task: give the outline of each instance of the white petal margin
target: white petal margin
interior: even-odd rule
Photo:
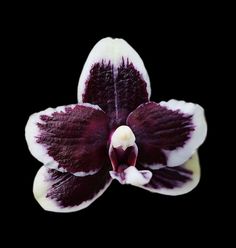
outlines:
[[[200,180],[200,175],[201,173],[199,159],[197,151],[182,167],[192,172],[192,180],[189,181],[185,183],[180,187],[176,187],[172,189],[163,188],[157,189],[147,186],[138,186],[144,189],[154,193],[158,193],[166,195],[175,196],[185,194],[193,190],[198,184]]]
[[[35,198],[42,208],[47,211],[56,212],[66,213],[69,212],[73,212],[81,210],[87,207],[104,193],[111,183],[113,181],[111,180],[106,184],[104,188],[99,191],[93,198],[87,201],[82,202],[80,205],[71,207],[62,207],[54,200],[50,198],[46,197],[47,194],[52,185],[52,182],[48,173],[48,169],[44,166],[42,166],[37,173],[34,180],[33,187],[33,193]],[[54,184],[56,182],[54,181],[53,181]]]
[[[45,122],[40,119],[40,116],[45,115],[50,116],[54,113],[57,112],[61,112],[65,113],[65,108],[69,107],[73,108],[77,105],[85,106],[100,110],[102,109],[98,106],[87,103],[83,103],[81,104],[73,104],[64,106],[60,106],[56,108],[47,108],[46,110],[35,113],[30,116],[25,128],[25,136],[28,147],[32,155],[38,160],[47,166],[48,168],[55,169],[61,172],[66,172],[66,170],[62,168],[58,168],[58,162],[48,155],[47,148],[41,144],[37,143],[37,139],[40,135],[40,130],[37,125],[37,123],[43,123]],[[76,176],[82,176],[91,175],[97,173],[97,171],[90,171],[92,172],[84,173],[77,173]]]
[[[150,99],[151,94],[151,90],[149,77],[143,62],[139,55],[125,40],[117,38],[113,39],[109,37],[108,38],[104,38],[99,41],[93,48],[90,53],[85,63],[79,80],[78,89],[78,102],[82,102],[82,97],[85,90],[85,83],[89,77],[90,71],[92,66],[96,63],[103,62],[107,63],[110,61],[114,67],[114,72],[121,64],[123,59],[126,61],[127,58],[133,64],[136,70],[138,70],[147,84],[147,92]]]
[[[177,166],[184,163],[185,162],[193,155],[196,150],[204,141],[206,137],[207,133],[207,124],[205,119],[204,110],[200,105],[192,103],[188,103],[184,101],[178,101],[173,99],[166,102],[164,101],[160,102],[160,105],[167,108],[167,109],[175,111],[178,110],[182,113],[184,114],[193,115],[192,121],[195,129],[191,134],[191,136],[189,140],[185,143],[183,147],[178,148],[172,151],[164,150],[165,153],[167,157],[167,166]]]

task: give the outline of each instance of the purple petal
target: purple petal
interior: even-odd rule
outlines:
[[[72,212],[80,210],[88,206],[100,196],[101,196],[111,183],[111,179],[105,165],[98,173],[94,175],[82,177],[77,177],[69,173],[62,173],[58,171],[46,168],[45,166],[42,166],[38,172],[35,178],[34,183],[33,190],[35,198],[38,202],[45,210],[55,212]]]
[[[97,106],[89,104],[77,104],[79,105],[74,105],[59,107],[55,109],[50,108],[44,111],[34,114],[30,117],[26,127],[26,139],[31,153],[40,161],[50,168],[56,169],[62,172],[69,172],[79,176],[92,175],[102,168],[105,159],[108,157],[106,148],[108,136],[108,127],[106,114]]]
[[[168,102],[162,102],[158,104],[154,102],[149,102],[141,105],[128,116],[127,121],[127,125],[129,125],[134,132],[139,151],[138,161],[147,167],[155,169],[160,167],[160,165],[175,166],[181,165],[190,158],[198,147],[202,144],[205,139],[207,130],[203,109],[199,105],[182,101],[171,100]]]
[[[79,81],[78,90],[78,98],[79,102],[87,102],[98,105],[110,116],[110,126],[114,128],[125,123],[126,118],[128,114],[141,104],[148,101],[150,94],[150,85],[149,78],[143,63],[140,57],[128,43],[121,39],[117,39],[105,38],[97,43],[90,53],[84,67]]]
[[[196,187],[199,182],[200,178],[200,169],[199,160],[196,152],[186,163],[180,166],[172,167],[164,167],[157,170],[151,170],[152,174],[152,178],[148,184],[140,187],[155,193],[159,193],[167,195],[179,195],[184,194],[189,192]],[[142,165],[138,167],[142,170]]]

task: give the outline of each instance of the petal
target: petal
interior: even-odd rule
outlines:
[[[79,80],[78,91],[78,102],[87,102],[99,105],[105,112],[109,114],[111,125],[116,127],[125,123],[127,115],[142,103],[147,102],[151,95],[150,84],[148,74],[140,57],[134,49],[125,41],[121,39],[104,38],[96,44],[90,53],[85,64]]]
[[[43,209],[54,212],[72,212],[80,210],[88,206],[100,196],[102,195],[111,183],[111,179],[107,170],[101,169],[97,174],[83,177],[77,177],[69,173],[62,173],[58,171],[49,169],[43,165],[38,172],[36,176],[34,181],[33,190],[34,196]]]
[[[197,151],[186,163],[180,166],[174,167],[164,167],[157,170],[151,170],[153,176],[148,184],[141,187],[152,192],[157,193],[168,195],[179,195],[184,194],[189,192],[195,188],[199,182],[200,178],[200,167],[199,160]]]
[[[108,135],[107,117],[105,113],[97,106],[89,104],[78,104],[76,105],[63,106],[55,109],[49,108],[44,111],[34,114],[30,117],[26,126],[25,134],[29,149],[33,156],[50,168],[56,169],[62,172],[68,172],[73,173],[78,176],[90,175],[96,173],[103,165],[107,155],[106,146]]]
[[[204,111],[202,107],[196,104],[181,101],[171,100],[167,102],[162,102],[158,104],[154,102],[150,102],[141,105],[128,116],[127,121],[127,125],[129,125],[134,132],[139,151],[138,161],[145,165],[145,166],[153,169],[158,168],[162,165],[173,166],[177,166],[182,164],[190,158],[198,147],[202,144],[205,139],[207,131],[207,127],[204,115]]]

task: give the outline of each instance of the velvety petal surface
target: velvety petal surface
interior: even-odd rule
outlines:
[[[97,174],[81,177],[74,176],[73,174],[59,172],[59,171],[42,166],[38,172],[36,176],[34,181],[33,190],[34,196],[43,209],[54,212],[72,212],[80,210],[88,206],[100,196],[101,196],[111,183],[111,178],[105,165]]]
[[[64,106],[55,108],[49,108],[44,111],[34,114],[30,117],[26,126],[25,133],[28,146],[33,156],[50,168],[56,169],[62,172],[69,172],[79,176],[92,175],[101,169],[104,164],[104,162],[108,156],[106,147],[109,134],[108,131],[108,124],[106,114],[97,106],[89,104],[79,104],[75,105]]]
[[[141,163],[147,168],[156,169],[163,165],[172,166],[177,166],[182,164],[190,158],[196,150],[203,142],[205,139],[207,131],[207,127],[204,115],[204,111],[202,107],[196,104],[191,103],[187,103],[183,101],[169,100],[171,101],[157,103],[153,102],[149,102],[141,105],[128,116],[127,121],[127,125],[130,126],[136,138],[136,143],[139,149],[138,160]]]
[[[141,187],[152,192],[157,193],[168,195],[179,195],[184,194],[189,192],[196,187],[199,182],[200,178],[200,167],[198,155],[196,152],[187,162],[180,166],[172,167],[165,167],[155,170],[151,170],[152,174],[152,178],[148,184]],[[142,165],[138,167],[142,170]]]
[[[137,52],[125,41],[121,39],[104,38],[96,44],[90,53],[85,64],[79,80],[78,91],[78,102],[87,102],[98,105],[110,116],[110,127],[115,128],[125,123],[126,118],[128,114],[141,104],[149,100],[151,92],[149,78],[143,62]]]

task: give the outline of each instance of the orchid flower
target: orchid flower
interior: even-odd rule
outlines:
[[[51,108],[31,115],[27,123],[25,131],[26,140],[30,151],[34,157],[43,163],[34,180],[33,191],[36,200],[46,210],[56,212],[72,212],[85,208],[102,195],[114,179],[118,180],[121,184],[130,184],[152,192],[168,195],[177,195],[184,194],[192,190],[198,184],[200,177],[200,168],[197,150],[206,138],[207,128],[203,108],[197,104],[174,100],[157,103],[150,100],[151,90],[149,77],[140,56],[127,42],[121,39],[104,38],[95,45],[88,57],[81,74],[78,86],[78,104]]]

